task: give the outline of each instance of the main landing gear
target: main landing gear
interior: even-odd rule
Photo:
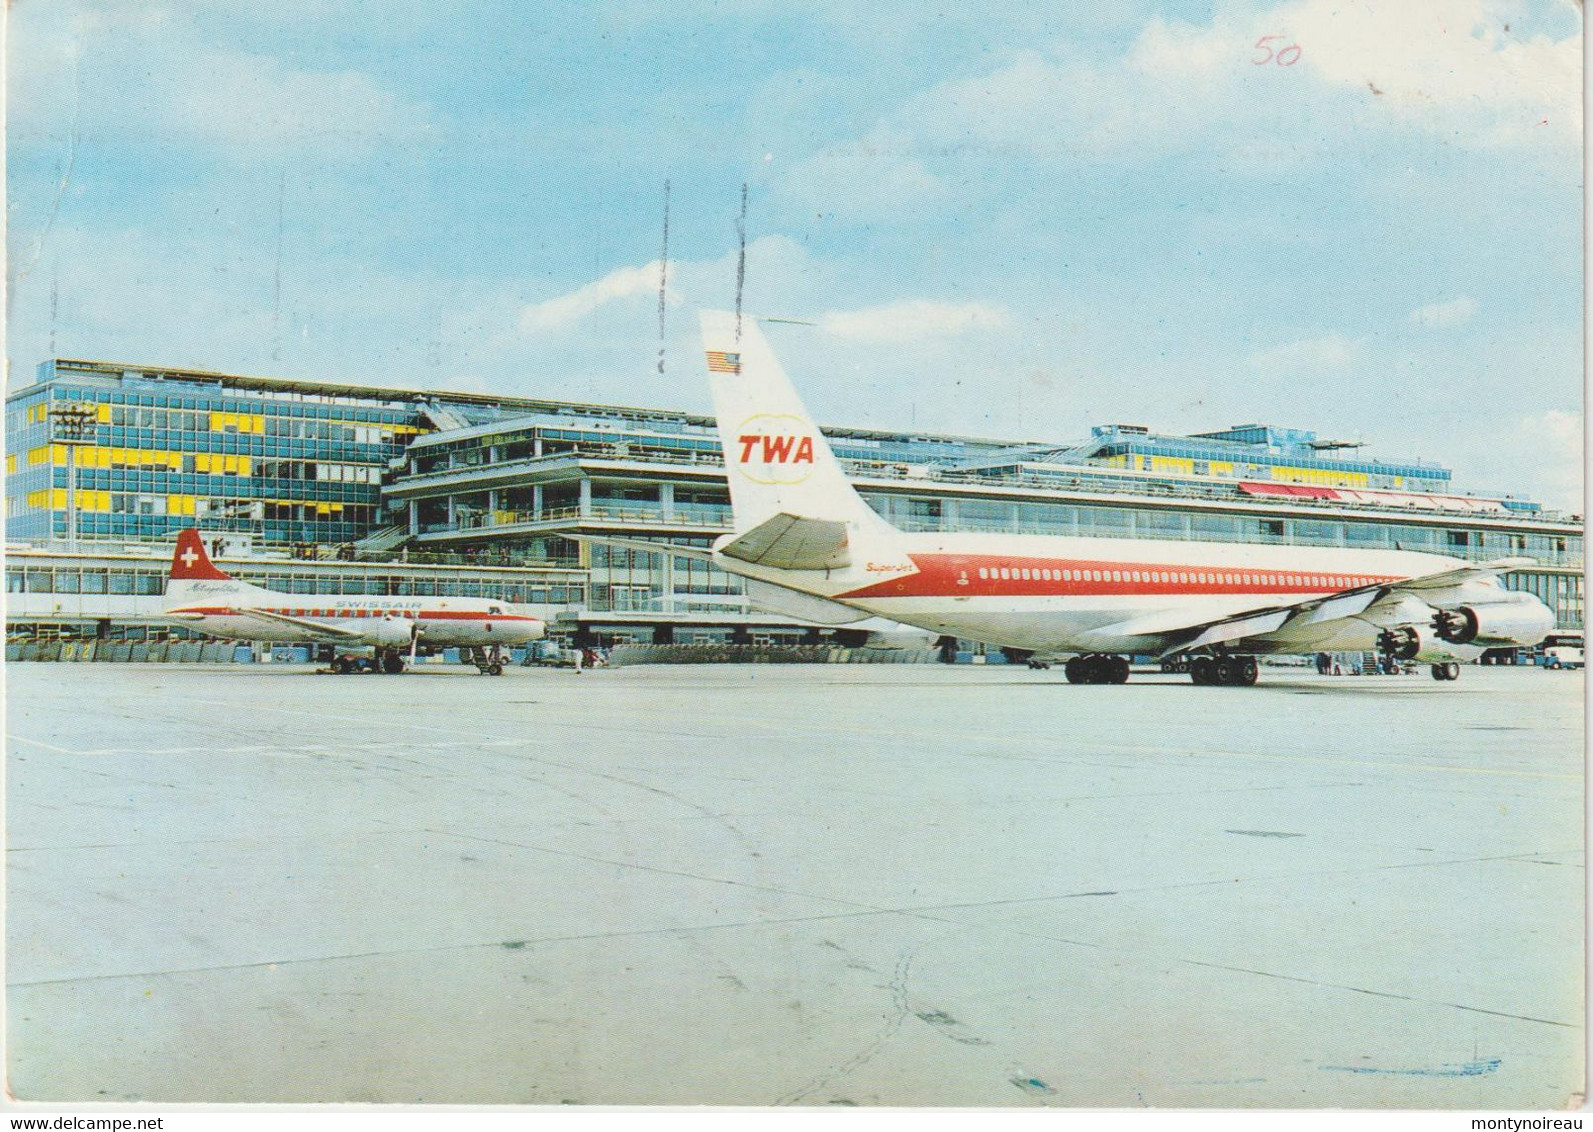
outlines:
[[[375,651],[375,655],[367,657],[348,654],[336,654],[331,662],[331,671],[336,674],[374,673],[397,674],[404,672],[407,665],[403,652],[395,648],[382,648]]]
[[[488,647],[472,646],[467,650],[462,650],[461,662],[467,665],[474,665],[481,675],[502,676],[504,668],[501,646],[494,645]]]
[[[1460,664],[1453,662],[1434,664],[1429,667],[1433,679],[1439,681],[1450,681],[1457,680],[1460,673]]]
[[[1193,684],[1200,685],[1252,686],[1257,683],[1259,672],[1257,660],[1249,656],[1223,656],[1214,657],[1208,656],[1197,656],[1190,661],[1189,670]]]
[[[1130,669],[1128,660],[1124,657],[1107,654],[1090,654],[1069,659],[1065,664],[1064,669],[1067,682],[1077,684],[1122,684],[1127,682]]]

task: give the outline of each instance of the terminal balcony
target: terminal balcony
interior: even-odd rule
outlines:
[[[574,531],[600,533],[644,532],[657,535],[714,536],[731,530],[729,507],[700,510],[680,507],[667,512],[658,506],[593,503],[583,508],[579,505],[547,508],[536,511],[488,511],[456,515],[454,520],[418,524],[417,541],[423,544],[447,543],[464,538],[507,538]]]

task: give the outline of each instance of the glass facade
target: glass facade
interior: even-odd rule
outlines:
[[[381,485],[389,464],[424,427],[416,407],[374,397],[321,394],[293,388],[243,388],[207,375],[116,370],[97,363],[54,361],[41,366],[40,384],[7,400],[7,535],[21,540],[68,537],[70,480],[79,539],[159,540],[187,527],[248,533],[273,544],[348,543],[365,536],[382,521]],[[59,444],[51,409],[67,405],[87,406],[94,415],[86,444]]]

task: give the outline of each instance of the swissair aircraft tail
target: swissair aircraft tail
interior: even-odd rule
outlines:
[[[167,605],[176,606],[200,599],[225,599],[228,605],[251,599],[277,597],[272,592],[231,577],[213,564],[197,529],[190,528],[179,532],[166,589]]]

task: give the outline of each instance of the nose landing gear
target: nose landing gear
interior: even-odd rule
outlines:
[[[465,664],[473,664],[481,675],[502,676],[504,668],[501,645],[484,646],[471,646],[464,660]]]

